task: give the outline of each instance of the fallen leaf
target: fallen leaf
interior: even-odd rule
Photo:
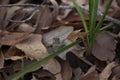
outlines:
[[[47,56],[48,55],[47,50],[41,41],[42,37],[40,34],[33,34],[29,35],[29,37],[20,43],[16,44],[15,47],[19,49],[25,53],[26,55],[27,56],[31,58],[39,60]]]
[[[53,44],[55,38],[59,38],[61,44],[62,43],[63,43],[64,40],[68,38],[66,37],[73,31],[73,27],[71,26],[62,26],[58,28],[43,35],[43,41],[47,47],[48,46],[49,46]]]
[[[116,65],[116,63],[114,62],[112,62],[108,64],[101,73],[100,76],[100,80],[108,80],[108,79],[112,72],[112,67],[113,69]]]
[[[74,79],[75,80],[79,80],[83,77],[84,73],[85,72],[81,72],[83,71],[79,68],[75,68],[77,69],[73,69]]]
[[[119,7],[120,7],[120,0],[116,0]]]
[[[61,72],[63,80],[71,80],[72,76],[72,69],[69,64],[68,61],[64,61],[61,65],[62,65],[62,71]]]
[[[113,36],[109,35],[107,32],[103,31],[104,32],[100,32],[96,38],[96,39],[93,46],[93,51],[92,52],[94,56],[100,60],[105,61],[110,60],[108,61],[112,61],[115,57],[115,51],[116,45],[116,41]]]
[[[118,66],[115,66],[112,70],[111,76],[112,80],[119,80],[120,76],[120,65],[116,65]]]
[[[10,59],[14,61],[23,59],[25,57],[19,56],[13,56],[8,59]]]
[[[26,10],[26,8],[16,7],[11,7],[13,8],[9,8],[12,10],[8,12],[6,19],[6,24],[5,22],[6,28],[8,31],[15,31],[16,27],[17,29],[21,23],[22,22],[15,22],[18,21],[22,21],[27,18],[24,17],[27,16],[31,13],[30,12],[31,8],[27,8]],[[12,21],[12,23],[10,22],[8,22],[8,20]],[[28,11],[28,9],[29,9],[29,10]],[[9,13],[10,13],[10,14],[9,15]]]
[[[39,70],[33,72],[33,74],[36,78],[38,80],[56,80],[56,79],[54,75],[55,74],[53,74],[50,72],[46,70],[39,69]]]
[[[16,31],[23,32],[34,32],[35,28],[32,27],[32,25],[25,23],[21,23],[23,24],[20,24]]]
[[[61,73],[59,73],[55,75],[56,79],[57,80],[63,80]]]
[[[43,64],[42,65],[43,69],[45,69],[49,71],[54,74],[56,74],[60,73],[61,69],[61,66],[59,62],[55,59],[52,59],[47,62]]]
[[[0,50],[0,69],[4,67],[4,56],[2,52]]]
[[[19,57],[23,56],[22,52],[16,48],[12,46],[10,46],[8,50],[5,50],[4,54],[5,60],[12,59],[16,57],[17,58],[18,57]],[[19,55],[17,55],[18,53]],[[6,47],[5,46],[5,48],[6,48]],[[20,53],[21,54],[19,54],[19,53]],[[19,59],[20,58],[18,58],[18,59]],[[22,59],[22,58],[21,57],[21,59]]]
[[[35,33],[41,33],[41,29],[43,29],[51,25],[53,21],[52,16],[52,14],[49,8],[47,7],[49,6],[43,6],[40,11],[38,17],[37,22],[36,20],[36,24],[35,27],[36,25]],[[44,13],[44,14],[43,15],[43,13]]]
[[[87,36],[87,32],[80,32],[80,30],[75,30],[77,31],[74,31],[70,34],[69,35],[67,38],[72,41],[74,42],[75,41],[79,38],[83,40],[85,39],[83,38]]]
[[[79,80],[99,80],[99,76],[97,72],[95,71],[93,72],[92,72],[88,74]]]
[[[5,32],[1,32],[0,35],[1,35],[0,42],[1,45],[7,45],[12,46],[22,41],[27,38],[30,33],[19,33],[15,32],[17,33],[13,32],[15,33]]]
[[[4,22],[6,13],[7,13],[7,9],[4,7],[0,7],[0,28],[1,30],[5,30]],[[2,5],[10,3],[9,2],[9,0],[1,0],[0,3]]]

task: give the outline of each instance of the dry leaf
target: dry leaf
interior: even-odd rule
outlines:
[[[4,56],[2,52],[0,50],[0,69],[4,67]]]
[[[111,62],[111,63],[107,65],[101,73],[100,76],[100,80],[108,80],[108,79],[112,72],[112,67],[113,69],[116,65],[116,63],[115,62]]]
[[[30,16],[31,11],[32,13],[33,8],[31,9],[32,8],[27,8],[15,7],[11,7],[13,8],[9,8],[12,10],[8,11],[6,18],[6,21],[5,26],[6,24],[6,29],[10,31],[14,31],[17,27],[18,29],[18,26],[22,23],[20,22],[14,22],[17,21],[22,21],[26,19],[26,16]],[[7,21],[9,20],[14,21],[12,23]]]
[[[84,74],[80,68],[75,68],[77,69],[73,69],[74,79],[75,80],[80,80],[83,76]]]
[[[37,22],[36,20],[36,24],[35,27],[36,25],[35,33],[41,33],[41,29],[43,29],[51,25],[52,23],[53,18],[52,20],[52,14],[50,10],[47,6],[43,6],[40,11],[38,17]]]
[[[5,60],[13,59],[12,60],[19,60],[21,58],[21,59],[23,58],[23,55],[20,50],[18,50],[18,49],[12,46],[10,46],[10,48],[8,50],[5,50],[4,54]],[[7,48],[6,46],[5,48]],[[15,58],[17,58],[15,59]],[[20,53],[20,54],[19,53]],[[21,56],[20,56],[21,55]],[[18,58],[18,59],[17,59]]]
[[[15,45],[16,47],[17,48],[24,52],[26,55],[27,56],[32,59],[40,60],[41,59],[46,58],[44,57],[48,56],[48,54],[47,50],[41,41],[42,37],[40,34],[31,34],[28,38],[23,41],[22,42]],[[58,73],[59,71],[60,73],[61,67],[60,65],[56,60],[52,59],[42,65],[44,69],[45,69],[49,71],[54,74]]]
[[[120,0],[116,0],[119,7],[120,7]]]
[[[96,38],[95,43],[94,41],[93,51],[92,52],[95,57],[103,61],[108,61],[106,60],[112,61],[115,57],[115,51],[116,45],[116,41],[113,36],[112,36],[106,32],[104,31],[102,32],[100,32]]]
[[[55,75],[56,79],[57,80],[63,80],[61,73],[59,73]]]
[[[30,35],[29,36],[29,37],[20,43],[19,43],[15,45],[16,47],[17,48],[24,52],[26,55],[27,56],[31,58],[39,60],[47,56],[48,55],[47,51],[45,47],[42,43],[41,41],[42,37],[40,34],[32,34]]]
[[[83,40],[85,39],[83,38],[87,36],[87,32],[80,32],[80,30],[75,30],[77,31],[73,31],[68,37],[68,39],[74,42],[75,41],[79,38]]]
[[[120,65],[115,66],[112,70],[112,73],[111,74],[112,80],[119,80],[120,78]]]
[[[73,30],[73,27],[71,26],[62,26],[58,28],[43,35],[43,41],[47,47],[48,46],[49,46],[53,44],[54,43],[54,39],[57,38],[60,40],[60,43],[64,43],[63,42],[67,37]]]
[[[8,59],[10,59],[14,61],[23,59],[25,57],[19,56],[13,56]]]
[[[0,40],[0,44],[4,45],[8,45],[11,46],[16,44],[22,41],[27,38],[30,33],[16,33],[4,32],[0,32],[1,37]]]
[[[97,72],[95,71],[93,72],[92,72],[88,74],[79,80],[99,80],[99,76]]]
[[[34,28],[29,24],[25,23],[21,23],[23,24],[20,24],[16,31],[23,32],[34,32],[35,28]]]
[[[49,71],[54,74],[60,73],[61,69],[61,66],[59,62],[55,59],[52,59],[47,62],[43,64],[42,65],[43,69],[45,69]]]
[[[4,7],[0,7],[0,28],[1,30],[5,30],[4,22],[7,11],[8,10]],[[1,0],[0,3],[2,5],[10,3],[9,2],[9,0]]]
[[[69,64],[68,61],[64,61],[61,65],[62,65],[62,71],[61,72],[63,80],[71,80],[72,76],[72,69]]]
[[[61,48],[65,45],[67,45],[71,43],[71,41],[69,40],[67,40],[67,36],[73,31],[73,27],[71,26],[62,26],[58,28],[43,35],[43,41],[45,45],[45,47],[46,45],[50,53],[55,51],[59,49],[60,48]],[[59,57],[60,57],[65,60],[66,58],[66,53],[72,49],[68,49],[68,50],[59,55]]]
[[[39,69],[39,70],[33,72],[33,74],[36,78],[38,80],[56,80],[56,79],[54,75],[55,74],[53,74],[50,72],[46,70]]]

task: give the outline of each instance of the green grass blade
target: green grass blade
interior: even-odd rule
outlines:
[[[90,25],[89,23],[91,33],[93,30],[94,32],[96,20],[98,8],[98,0],[89,0],[89,19]]]
[[[74,5],[81,19],[84,26],[85,32],[88,32],[88,28],[83,14],[82,11],[79,6],[76,2],[75,0],[72,0],[72,2]]]
[[[58,55],[68,49],[81,42],[81,40],[78,40],[70,44],[69,45],[62,48],[53,53],[50,54],[46,57],[39,61],[37,61],[22,69],[21,71],[10,77],[9,78],[8,80],[16,80],[25,75],[25,74],[34,70],[40,66],[42,66],[40,65],[46,62],[52,58],[56,57]]]
[[[88,45],[90,49],[89,53],[90,52],[91,52],[93,45],[94,40],[95,28],[97,15],[98,7],[98,2],[100,1],[96,0],[89,0],[89,25],[90,29],[89,34],[89,41]]]
[[[97,32],[95,33],[99,32],[99,30],[101,27],[103,23],[105,16],[106,16],[109,9],[111,5],[113,0],[109,0],[109,1],[103,14],[103,15],[100,20],[96,27],[95,31]]]
[[[100,29],[99,31],[102,31],[107,29],[115,25],[113,24],[115,23],[111,23],[101,28]]]

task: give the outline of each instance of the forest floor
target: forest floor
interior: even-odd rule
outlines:
[[[82,39],[88,35],[88,34],[84,29],[82,21],[79,16],[73,5],[71,0],[55,0],[57,1],[51,0],[1,0],[0,3],[0,80],[8,80],[9,77],[16,73],[20,71],[25,67],[30,65],[30,64],[40,60],[45,57],[54,52],[62,48],[79,39]],[[23,76],[18,80],[120,80],[120,12],[120,0],[114,0],[104,21],[102,26],[106,26],[112,24],[111,26],[104,30],[100,32],[97,36],[94,43],[92,53],[88,55],[86,51],[85,41],[78,44],[67,50],[56,57],[49,60],[48,61],[32,71],[31,71]],[[84,14],[85,19],[89,24],[89,9],[88,11],[89,2],[86,0],[76,0],[78,5],[81,7]],[[109,0],[101,0],[99,3],[99,12],[103,12]],[[100,19],[101,15],[98,13],[96,24]]]

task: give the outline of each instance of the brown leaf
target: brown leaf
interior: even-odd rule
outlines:
[[[1,30],[5,29],[4,25],[4,21],[7,11],[8,10],[4,7],[0,7],[0,28]],[[0,3],[2,5],[10,3],[9,2],[9,0],[1,0]]]
[[[114,62],[112,62],[108,64],[104,69],[100,75],[100,80],[108,80],[108,79],[112,72],[112,67],[113,69],[116,65],[116,63]]]
[[[0,52],[0,69],[4,67],[4,56],[2,52]]]
[[[47,62],[43,64],[42,65],[43,69],[45,69],[49,71],[54,74],[56,74],[60,73],[61,69],[61,66],[59,62],[55,59],[52,59]]]
[[[64,61],[62,64],[62,69],[61,73],[63,78],[63,80],[71,80],[72,76],[72,69],[69,64],[68,61]]]
[[[16,58],[17,59],[18,56],[20,60],[20,57],[21,57],[21,59],[24,58],[21,56],[20,55],[22,55],[22,53],[20,52],[20,50],[18,50],[18,49],[12,46],[10,46],[10,48],[8,50],[5,50],[4,54],[5,60],[11,59],[12,61],[13,59],[15,60],[14,58]],[[19,55],[16,55],[17,52]],[[5,48],[6,48],[6,47]],[[20,54],[19,53],[20,53]]]
[[[55,75],[56,79],[57,80],[63,80],[61,73],[59,73]]]
[[[34,59],[40,60],[42,58],[46,57],[48,55],[47,51],[45,47],[42,43],[41,41],[42,37],[40,34],[32,34],[30,35],[29,36],[29,37],[20,43],[16,44],[15,47],[19,49],[25,53],[26,55],[27,56]]]
[[[22,19],[24,19],[27,14],[28,16],[28,12],[23,9],[22,9],[18,7],[16,8],[17,7],[13,8],[15,7],[11,8],[11,11],[8,12],[6,19],[8,21],[9,20],[18,21],[22,21]],[[16,24],[15,22],[10,25],[6,25],[6,29],[9,31],[14,31],[14,29],[18,27],[21,23],[17,22]],[[10,12],[10,13],[9,14],[9,12]]]
[[[73,69],[74,79],[75,80],[80,80],[83,76],[84,74],[80,68],[75,68],[77,69]]]
[[[36,28],[35,33],[41,33],[41,29],[47,27],[52,24],[52,14],[50,10],[47,6],[43,6],[40,11],[38,17],[37,22],[36,20],[37,24],[36,22]]]
[[[23,32],[34,32],[35,28],[32,27],[32,25],[25,23],[21,23],[23,24],[20,24],[18,28],[17,27],[16,31]]]
[[[112,70],[112,73],[111,74],[112,80],[118,80],[120,77],[120,65],[115,66]]]
[[[75,30],[77,31],[73,31],[68,37],[68,39],[74,42],[75,41],[79,38],[81,39],[85,39],[83,38],[87,36],[87,32],[80,32],[80,30]]]
[[[46,70],[39,69],[39,70],[33,72],[33,75],[39,80],[56,80],[56,79],[54,75],[55,74],[53,74],[50,72]]]
[[[116,0],[119,7],[120,7],[120,0]]]
[[[22,41],[27,38],[30,33],[11,33],[7,32],[9,33],[4,32],[0,32],[1,37],[0,40],[0,44],[4,45],[8,45],[11,46],[16,44]]]
[[[112,61],[115,57],[115,53],[114,53],[116,46],[116,42],[114,38],[115,37],[113,37],[109,34],[107,32],[103,31],[104,32],[100,32],[96,38],[95,43],[94,41],[93,51],[92,52],[95,57],[103,61],[109,60]]]
[[[79,80],[99,80],[99,76],[97,72],[95,71],[93,72],[92,72],[88,74]]]

